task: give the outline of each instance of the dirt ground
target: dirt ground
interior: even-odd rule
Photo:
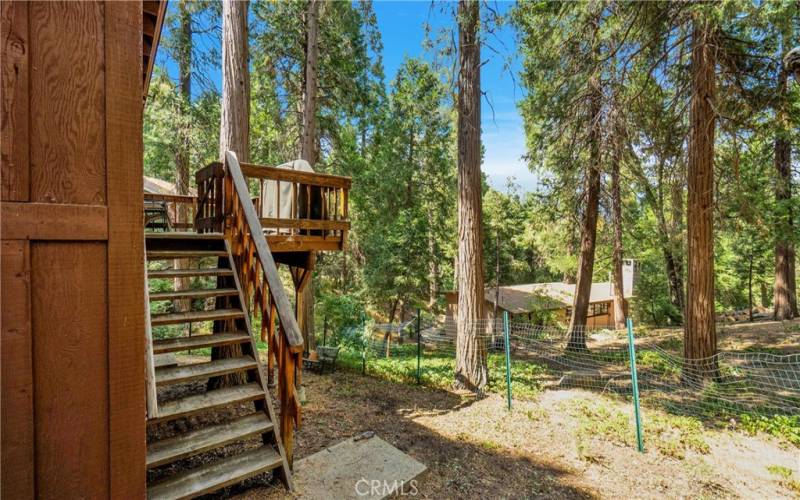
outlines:
[[[784,321],[763,320],[751,322],[745,321],[733,323],[717,323],[718,348],[721,351],[758,351],[769,352],[773,354],[795,354],[800,353],[800,319]],[[670,340],[682,340],[683,329],[679,327],[670,328],[660,328],[643,331],[634,327],[637,345],[646,345],[654,342],[665,343]],[[597,333],[590,338],[590,348],[621,348],[627,345],[627,339],[625,331]]]
[[[301,459],[348,438],[371,431],[427,466],[428,470],[418,478],[418,496],[432,498],[800,498],[800,449],[766,435],[749,436],[732,423],[728,428],[710,428],[647,408],[642,411],[645,428],[645,454],[636,451],[631,404],[596,391],[549,389],[531,400],[515,401],[509,413],[504,397],[495,393],[479,400],[470,395],[383,380],[339,369],[335,374],[304,373],[307,401],[303,407],[303,426],[296,434],[295,459]],[[730,325],[720,332],[720,349],[772,351],[780,354],[800,352],[800,321]],[[291,497],[265,474],[214,495],[246,499]],[[156,437],[165,437],[185,425],[196,426],[213,422],[196,422],[169,424],[151,429]],[[203,387],[174,388],[174,397]],[[175,465],[194,468],[201,456]],[[598,339],[600,344],[614,344],[618,339]],[[674,332],[651,332],[660,337]],[[259,446],[258,439],[244,446]]]
[[[633,445],[580,431],[586,422],[570,410],[577,403],[598,403],[610,411],[631,414],[629,406],[586,391],[545,391],[538,401],[515,401],[510,413],[503,397],[494,394],[480,400],[450,392],[387,382],[353,373],[339,372],[329,376],[305,375],[308,402],[304,407],[304,427],[297,433],[296,458],[307,456],[347,438],[370,430],[429,467],[418,480],[419,496],[426,498],[617,498],[624,497],[647,498],[797,498],[796,486],[770,470],[790,471],[791,477],[800,478],[800,451],[765,436],[752,437],[733,431],[702,431],[707,448],[701,452],[687,449],[681,458],[666,455],[649,445],[643,455]],[[287,496],[279,486],[254,483],[252,489],[228,492],[239,498],[281,498]]]

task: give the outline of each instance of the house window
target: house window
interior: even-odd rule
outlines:
[[[604,302],[602,303],[596,303],[590,304],[589,315],[590,317],[607,315],[609,312],[609,302]]]

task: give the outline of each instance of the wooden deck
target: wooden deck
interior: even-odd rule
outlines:
[[[250,189],[250,194],[270,250],[274,253],[340,251],[344,249],[350,226],[348,205],[351,179],[346,177],[243,163],[240,167]],[[224,232],[226,223],[224,217],[226,201],[223,186],[224,169],[221,163],[213,163],[197,173],[198,196],[153,194],[144,193],[146,227],[152,231],[211,231]]]

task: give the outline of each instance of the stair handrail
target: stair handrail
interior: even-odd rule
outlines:
[[[300,427],[300,404],[295,388],[295,380],[302,367],[303,338],[273,257],[265,237],[237,157],[235,153],[227,151],[222,164],[216,162],[197,172],[199,203],[195,222],[198,232],[223,231],[230,244],[235,266],[246,304],[242,304],[250,314],[261,315],[262,339],[268,340],[268,380],[272,383],[274,361],[278,368],[278,398],[280,402],[280,419],[279,434],[288,462],[292,464],[293,438],[294,426]],[[275,333],[275,318],[279,327]]]
[[[291,352],[302,353],[304,342],[299,326],[294,315],[294,311],[279,275],[274,259],[262,230],[260,220],[250,197],[248,188],[235,153],[227,151],[225,157],[225,171],[230,175],[246,221],[250,231],[250,236],[255,244],[255,249],[276,307],[278,318],[289,345]]]

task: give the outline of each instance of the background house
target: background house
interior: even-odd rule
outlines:
[[[485,319],[492,319],[494,315],[494,305],[497,300],[498,317],[506,310],[513,319],[540,322],[547,318],[564,323],[568,323],[571,315],[576,285],[559,282],[499,286],[499,296],[495,287],[485,289]],[[587,326],[595,328],[614,325],[614,294],[613,281],[592,283]],[[635,279],[635,266],[633,260],[625,260],[623,266],[623,287],[624,299],[623,310],[628,313],[629,300],[632,296]],[[447,308],[447,322],[453,321],[457,313],[458,291],[446,292]]]

